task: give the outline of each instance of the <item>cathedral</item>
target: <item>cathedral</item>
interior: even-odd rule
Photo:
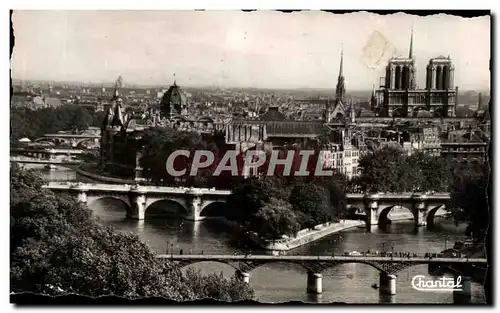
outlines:
[[[454,66],[450,57],[439,56],[430,60],[426,68],[426,83],[425,88],[419,88],[416,79],[416,72],[415,59],[413,53],[413,30],[412,32],[410,42],[409,54],[407,58],[403,57],[394,57],[389,60],[386,69],[385,77],[381,78],[382,83],[379,89],[373,94],[371,103],[372,109],[379,117],[408,117],[412,118],[423,117],[455,117],[455,110],[457,102],[458,88],[454,86]]]

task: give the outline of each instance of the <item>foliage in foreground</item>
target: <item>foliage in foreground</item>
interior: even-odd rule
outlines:
[[[33,171],[22,170],[15,163],[11,168],[11,267],[11,292],[30,292],[54,295],[73,293],[90,296],[112,295],[129,298],[162,297],[179,301],[207,298],[234,301],[252,298],[253,291],[248,284],[236,282],[234,278],[229,280],[219,275],[203,277],[198,273],[188,272],[185,276],[175,263],[156,259],[152,251],[134,234],[117,233],[112,228],[98,225],[87,207],[76,203],[72,198],[62,195],[56,195],[41,189],[40,180]]]

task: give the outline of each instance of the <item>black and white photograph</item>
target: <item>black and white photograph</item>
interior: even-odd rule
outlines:
[[[10,302],[19,304],[36,303],[29,296],[64,302],[106,301],[121,304],[157,299],[155,303],[266,304],[423,304],[483,307],[492,303],[492,162],[492,18],[489,11],[471,11],[471,18],[449,13],[414,14],[410,11],[386,13],[371,11],[330,12],[317,10],[103,10],[18,10],[11,10],[10,99],[10,231]]]

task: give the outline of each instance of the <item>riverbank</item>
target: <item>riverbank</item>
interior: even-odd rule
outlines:
[[[250,240],[265,250],[280,251],[286,251],[294,249],[298,247],[315,241],[332,234],[349,229],[364,225],[365,221],[353,220],[343,220],[338,223],[328,223],[316,226],[312,229],[307,229],[299,231],[295,237],[279,239],[277,240],[268,240],[260,238],[257,234],[253,233],[247,234]]]
[[[232,229],[240,232],[255,245],[262,249],[270,251],[288,251],[313,242],[329,235],[353,228],[366,226],[365,220],[341,220],[340,222],[336,223],[331,222],[316,226],[312,229],[306,229],[299,231],[295,237],[273,240],[263,239],[256,233],[245,233],[239,225],[222,217],[213,217],[209,219],[216,219]],[[406,212],[394,212],[390,214],[389,219],[393,221],[409,220],[413,219],[413,214]],[[434,216],[446,216],[447,212],[444,210],[439,210]]]
[[[140,181],[138,180],[129,179],[117,178],[119,177],[104,176],[91,171],[92,170],[93,170],[92,166],[95,166],[95,164],[83,163],[81,165],[76,168],[76,171],[80,176],[88,178],[94,180],[98,182],[114,184],[127,184],[132,185],[136,184]]]
[[[272,251],[286,251],[294,249],[298,247],[315,241],[332,234],[353,228],[365,225],[365,221],[355,220],[341,220],[341,222],[335,223],[331,222],[316,226],[312,229],[306,229],[299,231],[295,237],[272,240],[262,239],[257,233],[244,232],[241,226],[223,217],[211,217],[208,219],[214,219],[224,224],[230,228],[241,233],[255,245],[262,249]]]

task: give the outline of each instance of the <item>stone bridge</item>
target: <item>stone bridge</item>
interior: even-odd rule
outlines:
[[[202,212],[209,206],[216,203],[225,203],[230,191],[209,189],[195,188],[165,187],[129,185],[105,184],[93,184],[75,183],[51,182],[43,187],[49,189],[55,192],[68,192],[76,195],[78,201],[87,204],[90,208],[93,202],[100,199],[111,198],[119,200],[124,203],[127,209],[127,217],[135,219],[144,220],[147,209],[156,202],[167,200],[176,203],[182,208],[187,219],[195,221],[204,219]]]
[[[45,134],[44,136],[35,140],[35,142],[46,141],[56,142],[61,143],[70,144],[74,147],[78,146],[84,142],[90,142],[94,144],[98,143],[100,139],[100,135],[87,135],[65,134]]]
[[[45,159],[49,160],[54,158],[59,155],[70,156],[80,155],[86,152],[86,150],[80,149],[40,149],[10,148],[10,156],[22,156],[40,159]]]
[[[368,226],[386,223],[389,213],[396,207],[405,207],[413,214],[415,225],[419,226],[432,225],[437,211],[444,208],[450,198],[450,193],[403,193],[397,194],[381,193],[375,194],[346,194],[348,206],[351,210],[355,208],[363,214],[363,218]]]
[[[197,188],[166,187],[148,186],[137,186],[110,184],[83,184],[71,185],[62,183],[53,182],[44,187],[56,191],[68,191],[78,195],[79,201],[89,204],[99,199],[110,198],[121,200],[127,207],[128,217],[139,219],[144,219],[144,213],[151,204],[161,200],[170,200],[180,205],[185,211],[190,220],[200,220],[204,218],[199,214],[208,206],[214,203],[226,202],[227,197],[232,191]],[[391,194],[387,193],[369,194],[362,194],[348,193],[346,197],[348,207],[361,213],[360,217],[369,226],[385,223],[391,210],[397,207],[404,207],[411,211],[417,226],[432,225],[434,217],[437,211],[444,208],[450,197],[449,193],[435,193],[431,194],[415,193]]]
[[[380,282],[379,286],[381,292],[392,295],[396,294],[396,285],[397,273],[413,266],[425,264],[442,265],[468,264],[473,265],[486,265],[488,261],[484,258],[459,258],[439,257],[433,258],[421,257],[404,258],[406,257],[379,256],[375,255],[365,256],[282,256],[260,255],[158,255],[157,258],[174,261],[182,267],[201,262],[217,262],[227,264],[235,269],[239,278],[248,283],[250,279],[250,272],[261,265],[273,263],[289,263],[296,264],[307,270],[307,291],[311,293],[322,293],[322,272],[329,268],[340,264],[351,263],[357,263],[366,264],[376,269],[380,272]],[[462,282],[464,289],[468,290],[470,298],[470,287],[471,279],[462,277]]]
[[[53,165],[57,165],[64,166],[73,167],[80,164],[83,161],[75,160],[47,160],[30,158],[22,157],[11,157],[9,162],[13,162],[23,164],[34,164]]]

